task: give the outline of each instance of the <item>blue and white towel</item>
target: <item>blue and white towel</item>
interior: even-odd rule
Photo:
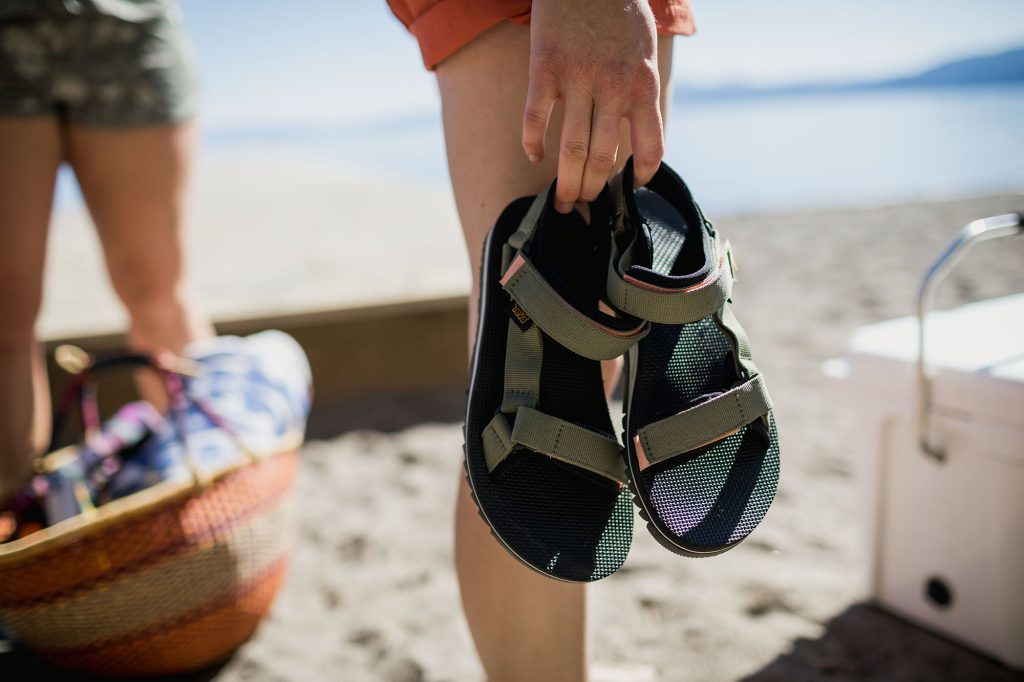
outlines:
[[[182,356],[196,364],[196,376],[181,376],[185,397],[179,414],[160,415],[148,402],[135,402],[124,406],[58,470],[46,474],[48,492],[41,501],[50,525],[92,506],[123,497],[167,480],[190,481],[193,475],[185,448],[202,473],[212,474],[239,462],[248,453],[259,455],[276,451],[304,430],[311,403],[312,385],[309,363],[299,344],[284,332],[272,330],[245,337],[216,337],[195,342],[186,349]]]

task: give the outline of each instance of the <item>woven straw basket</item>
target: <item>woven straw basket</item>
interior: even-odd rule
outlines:
[[[0,547],[0,620],[24,645],[41,657],[66,668],[117,676],[156,675],[199,669],[225,659],[252,634],[270,606],[284,575],[293,537],[291,489],[302,438],[297,432],[278,453],[248,456],[239,463],[221,471],[201,473],[190,459],[194,480],[163,482]],[[45,459],[59,458],[63,451],[56,451]]]

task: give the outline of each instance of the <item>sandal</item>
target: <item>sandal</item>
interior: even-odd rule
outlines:
[[[619,312],[652,322],[650,332],[627,352],[624,433],[628,477],[635,501],[655,538],[674,553],[690,556],[708,556],[730,550],[758,525],[774,498],[780,471],[779,445],[772,407],[763,376],[753,362],[747,336],[730,308],[734,266],[730,249],[704,217],[681,178],[664,164],[645,187],[634,188],[632,158],[616,181],[615,237],[607,282],[608,300]]]
[[[594,229],[576,212],[564,216],[553,210],[554,183],[546,193],[512,202],[504,211],[487,237],[483,255],[479,323],[473,355],[465,428],[466,477],[482,517],[505,548],[530,568],[561,581],[590,582],[612,574],[625,561],[632,538],[632,510],[625,482],[622,448],[614,436],[603,387],[600,360],[619,356],[648,330],[646,322],[633,318],[618,318],[599,311],[610,247],[609,229]],[[608,196],[603,194],[604,211],[595,203],[593,225],[609,225]]]

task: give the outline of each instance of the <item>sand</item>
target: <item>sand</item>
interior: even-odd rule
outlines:
[[[205,311],[217,321],[357,307],[401,300],[439,298],[466,293],[471,277],[450,192],[445,188],[413,185],[384,176],[354,171],[286,153],[254,150],[206,154],[198,165],[190,214],[187,262],[193,287]],[[81,207],[69,206],[55,214],[49,245],[44,301],[38,327],[40,336],[47,339],[103,334],[121,330],[126,319],[106,278],[101,252],[87,213]]]
[[[632,553],[620,572],[590,589],[593,651],[603,660],[654,664],[664,681],[943,680],[1001,681],[1022,678],[988,660],[867,606],[860,496],[855,480],[857,421],[819,371],[822,361],[843,354],[845,338],[859,325],[911,313],[918,275],[961,225],[975,218],[1024,208],[1023,193],[974,199],[779,215],[738,216],[715,221],[733,243],[740,269],[736,307],[753,340],[757,361],[770,381],[783,440],[784,474],[777,500],[760,528],[736,550],[711,560],[681,559],[660,548],[638,522]],[[296,680],[473,681],[482,676],[461,612],[452,568],[451,515],[461,456],[461,429],[455,414],[448,423],[421,423],[394,434],[358,430],[307,445],[298,484],[300,532],[290,576],[269,618],[252,641],[224,666],[196,678],[221,682]],[[1024,239],[981,245],[943,290],[942,305],[1024,290]],[[0,655],[0,679],[41,671],[22,653]]]

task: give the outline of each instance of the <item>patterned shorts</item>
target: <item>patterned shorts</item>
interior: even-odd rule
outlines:
[[[197,92],[193,54],[182,28],[180,13],[175,7],[143,20],[130,21],[89,8],[66,2],[46,1],[31,13],[0,19],[0,116],[56,116],[69,123],[100,127],[133,127],[178,122],[191,118],[197,110]]]

